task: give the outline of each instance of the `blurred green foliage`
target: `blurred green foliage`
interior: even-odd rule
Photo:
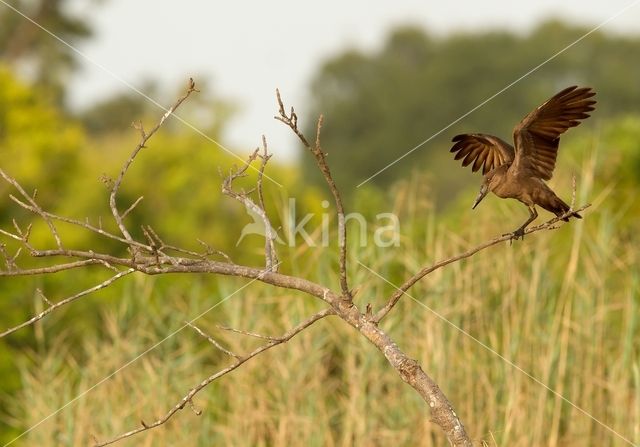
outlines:
[[[80,123],[65,116],[56,106],[53,99],[37,87],[30,87],[16,79],[7,68],[0,70],[0,146],[2,153],[2,169],[21,183],[29,195],[37,189],[37,199],[43,208],[56,214],[88,222],[117,234],[108,204],[110,183],[115,179],[140,139],[139,131],[131,127],[95,134],[90,137]],[[143,239],[141,225],[149,225],[169,244],[197,251],[203,251],[198,238],[232,256],[236,262],[262,264],[259,236],[249,235],[240,246],[235,247],[243,226],[253,221],[242,205],[221,195],[221,177],[235,166],[242,164],[246,154],[229,154],[210,141],[184,128],[182,124],[170,119],[139,154],[124,180],[118,200],[120,210],[126,209],[140,197],[145,197],[126,219],[133,236]],[[110,301],[86,300],[61,311],[59,319],[51,320],[38,330],[26,329],[0,341],[0,402],[20,388],[16,361],[27,348],[46,352],[50,342],[49,333],[67,333],[72,345],[80,344],[87,334],[99,332],[102,324],[99,309]],[[53,302],[106,280],[111,274],[98,268],[86,270],[80,275],[75,272],[61,273],[40,278],[1,278],[0,283],[0,326],[3,330],[27,319],[44,308],[45,304],[35,291],[38,287]],[[33,222],[31,243],[38,248],[51,248],[53,241],[45,225],[10,200],[9,194],[20,196],[12,186],[1,181],[0,222],[3,229],[14,231],[12,219],[23,229]],[[217,140],[230,112],[225,102],[208,102],[195,98],[180,109],[181,116],[190,122],[196,122],[203,132]],[[102,251],[126,256],[125,246],[70,224],[57,223],[58,230],[67,248]],[[199,282],[215,288],[215,279],[172,277],[156,281],[159,296],[182,293]],[[282,189],[266,179],[264,189],[269,212],[279,221],[281,205],[287,203]],[[296,181],[297,170],[270,162],[268,174],[288,187]],[[150,130],[163,114],[162,110],[147,109],[139,119],[145,129]],[[119,299],[127,290],[127,283],[117,283],[96,297]],[[0,414],[0,441],[7,440],[16,432],[6,427],[7,414]],[[248,190],[255,183],[256,170],[249,170],[246,178],[239,179],[236,186]],[[31,259],[23,253],[18,262],[22,268],[43,262]],[[14,254],[20,244],[8,238],[3,238],[7,251]],[[314,194],[312,188],[304,192],[311,202]]]
[[[582,301],[585,290],[609,291],[619,301],[594,307],[594,313],[618,309],[637,309],[637,293],[629,289],[629,265],[634,265],[640,209],[637,174],[640,167],[639,63],[629,56],[640,49],[639,39],[595,33],[363,187],[353,190],[354,185],[463,114],[586,31],[550,21],[526,36],[495,32],[436,38],[415,29],[396,30],[378,55],[349,52],[324,65],[313,84],[314,110],[325,113],[323,145],[342,192],[350,196],[348,211],[359,211],[372,223],[379,212],[395,212],[401,219],[401,248],[380,252],[358,248],[359,235],[354,225],[349,241],[359,259],[367,259],[392,282],[399,282],[411,270],[478,240],[516,228],[527,214],[519,203],[488,199],[473,213],[468,209],[480,179],[450,159],[448,139],[459,131],[484,131],[507,137],[522,116],[557,90],[572,83],[592,85],[598,93],[598,106],[593,118],[564,136],[558,167],[564,172],[552,180],[561,198],[570,199],[570,173],[577,173],[577,203],[594,202],[584,221],[545,236],[527,238],[512,249],[525,254],[514,262],[513,251],[501,252],[515,269],[523,297],[529,276],[538,268],[527,263],[530,244],[537,243],[546,274],[541,314],[533,314],[542,328],[564,302],[554,300],[568,287]],[[103,354],[117,367],[193,316],[245,284],[238,279],[183,276],[149,278],[134,275],[0,341],[0,442],[7,441],[52,409],[61,397],[68,399],[106,374],[95,366]],[[3,168],[31,191],[38,187],[38,201],[53,212],[116,230],[108,206],[109,184],[140,139],[136,130],[125,126],[137,119],[149,130],[163,113],[126,94],[111,98],[74,120],[67,117],[46,89],[21,83],[8,68],[0,68],[0,148]],[[198,238],[232,255],[236,262],[262,265],[262,238],[251,234],[236,248],[242,227],[253,221],[241,205],[221,195],[219,168],[223,174],[240,161],[171,119],[136,158],[122,186],[118,204],[121,210],[145,197],[127,219],[128,228],[139,238],[141,225],[148,224],[168,243],[198,251]],[[291,427],[300,421],[287,394],[303,399],[306,392],[292,393],[289,387],[295,367],[311,364],[299,382],[307,386],[316,372],[308,354],[313,351],[337,395],[317,405],[326,392],[322,382],[315,383],[313,398],[303,402],[307,411],[325,416],[334,439],[353,439],[342,415],[354,413],[348,423],[358,425],[364,411],[345,407],[362,382],[384,397],[401,382],[391,373],[383,386],[367,380],[366,373],[380,373],[382,358],[361,354],[363,347],[347,333],[306,339],[304,350],[293,353],[298,364],[284,368],[276,356],[270,364],[284,380],[266,388],[279,396],[262,396],[248,403],[236,400],[233,388],[212,388],[211,398],[223,406],[238,407],[233,415],[217,408],[206,424],[220,441],[235,442],[244,430],[219,431],[219,420],[242,420],[250,406],[278,398],[270,414],[258,411],[251,418],[278,418],[278,411],[290,411]],[[486,319],[496,341],[505,334],[499,319],[508,303],[502,281],[483,273],[461,274],[463,263],[434,277],[419,291],[436,301],[444,296],[454,318],[473,327]],[[20,323],[45,306],[34,290],[39,288],[54,301],[101,282],[110,275],[98,268],[37,278],[0,279],[0,330]],[[266,202],[278,230],[288,224],[290,197],[296,197],[296,215],[315,214],[307,229],[317,241],[326,190],[310,181],[317,175],[305,153],[302,169],[271,162],[266,173],[284,184],[284,189],[265,181]],[[215,315],[219,323],[276,334],[313,308],[315,303],[263,289]],[[202,370],[216,362],[207,348],[193,353],[176,338],[162,348],[167,357],[149,360],[148,370],[191,371],[194,377],[177,379],[160,374],[159,385],[142,383],[153,397],[165,385],[177,394],[203,378]],[[337,281],[335,248],[311,248],[299,245],[278,247],[283,271],[331,284]],[[181,107],[179,114],[217,140],[233,107],[223,101],[196,98]],[[60,224],[60,231],[69,247],[123,253],[123,247],[84,230]],[[616,314],[604,320],[616,334],[625,333],[623,366],[637,368],[637,331]],[[0,182],[0,227],[12,230],[12,217],[23,227],[34,219],[7,199],[13,188]],[[566,256],[578,240],[583,241],[591,263],[582,266],[575,284],[565,286]],[[399,319],[391,327],[400,334],[400,345],[418,349],[427,363],[442,340],[456,345],[453,335],[425,347],[410,344],[419,339]],[[371,278],[352,261],[352,279],[363,287],[357,299],[376,301],[391,290],[383,284],[371,287]],[[274,374],[258,365],[233,381],[247,396]],[[423,403],[415,401],[410,413],[392,415],[386,437],[422,417]],[[33,243],[40,247],[52,244],[44,225],[34,226]],[[114,407],[110,419],[99,422],[111,433],[113,425],[126,423]],[[273,421],[256,421],[255,440],[269,431]],[[588,238],[571,239],[573,226],[588,225]],[[47,389],[35,412],[26,415],[44,383]],[[471,292],[470,283],[490,292],[485,302]],[[249,189],[255,181],[255,171],[237,185]],[[495,346],[501,352],[524,340],[516,339]],[[420,314],[411,311],[413,330],[420,330]],[[586,344],[571,346],[577,359],[591,358],[578,349]],[[502,372],[491,372],[489,383],[500,384]],[[64,440],[80,433],[68,423]],[[458,372],[469,366],[467,358],[459,358]],[[168,403],[155,400],[158,415]],[[552,243],[555,255],[547,257],[544,249]],[[489,360],[475,356],[478,369]],[[18,247],[10,241],[5,241],[10,252]],[[168,104],[174,96],[162,94]],[[107,354],[98,352],[106,342]],[[448,204],[435,211],[437,202]],[[455,302],[458,293],[465,304]]]
[[[25,188],[31,192],[38,186],[42,187],[38,194],[38,199],[44,206],[51,207],[66,189],[71,175],[77,170],[80,151],[85,142],[83,129],[79,126],[66,121],[59,110],[49,102],[41,99],[41,92],[17,81],[7,68],[0,66],[0,147],[3,169],[20,180]],[[4,328],[10,322],[23,320],[31,314],[32,308],[24,302],[30,302],[33,295],[33,283],[25,279],[11,280],[4,278],[0,281],[0,292],[3,297],[0,301],[0,320]],[[0,373],[2,394],[14,391],[20,386],[16,372],[15,355],[29,343],[31,335],[21,332],[9,341],[0,344]],[[3,181],[0,185],[0,217],[4,227],[10,224],[12,217],[21,223],[26,213],[15,208],[9,198],[12,188]],[[16,249],[15,243],[7,242],[9,248]],[[0,429],[0,442],[5,438]]]
[[[68,77],[78,67],[77,54],[71,46],[62,44],[40,28],[41,26],[68,44],[75,45],[92,36],[92,31],[86,18],[76,16],[70,13],[69,0],[8,0],[8,4],[21,13],[16,12],[5,4],[0,9],[0,63],[8,64],[40,86],[41,90],[54,99],[57,104],[63,104]],[[38,26],[23,17],[20,13],[24,14],[39,25]],[[94,5],[103,0],[90,0]]]
[[[64,188],[68,181],[69,175],[77,169],[77,164],[81,148],[85,145],[84,130],[78,125],[68,121],[57,107],[42,98],[42,90],[31,88],[15,79],[7,68],[0,66],[0,145],[2,149],[3,168],[9,171],[27,187],[33,188],[39,185],[46,185],[49,193],[43,191],[45,203],[49,205],[50,191]],[[6,201],[0,204],[0,214],[5,215]],[[6,193],[7,185],[3,183],[0,187],[0,191]]]
[[[614,174],[616,159],[607,157],[610,151],[631,147],[640,139],[639,119],[628,118],[603,125],[600,133],[575,141],[563,150],[559,164],[577,168],[577,203],[594,202],[583,218],[554,231],[527,236],[522,243],[499,245],[434,273],[415,286],[394,311],[383,323],[384,329],[434,377],[453,402],[474,439],[492,445],[625,445],[615,435],[495,355],[495,351],[621,434],[630,437],[640,417],[637,391],[640,386],[640,327],[638,323],[638,237],[639,200],[631,194],[631,180]],[[406,446],[436,447],[445,442],[436,425],[429,422],[423,401],[401,381],[379,352],[338,319],[327,319],[206,388],[193,401],[202,416],[180,411],[170,423],[121,443],[126,446],[143,445],[376,445],[381,442]],[[34,424],[165,337],[245,284],[234,277],[208,283],[192,278],[152,278],[137,276],[128,279],[121,295],[99,300],[97,328],[77,332],[77,320],[65,330],[50,326],[53,319],[66,319],[58,313],[44,323],[50,339],[45,350],[27,352],[39,363],[33,364],[20,357],[22,388],[8,404],[16,424]],[[163,414],[187,391],[206,376],[229,364],[231,360],[191,330],[183,330],[25,436],[25,444],[83,444],[93,434],[101,440]],[[443,213],[434,211],[430,186],[424,176],[415,172],[398,181],[386,194],[357,193],[356,203],[385,203],[402,221],[402,242],[398,248],[356,247],[353,256],[396,285],[418,267],[463,250],[519,225],[527,212],[519,203],[489,199],[472,212],[463,197]],[[220,330],[219,324],[272,335],[279,334],[319,307],[316,299],[255,283],[199,319],[196,324],[237,354],[250,351],[263,341]],[[349,274],[358,305],[381,305],[394,288],[352,261]],[[332,258],[308,248],[311,264],[284,255],[286,269],[327,284],[336,278]],[[437,316],[442,316],[478,340],[464,335]],[[357,233],[351,233],[350,244],[357,245]],[[558,187],[566,188],[569,181],[559,179]]]
[[[596,32],[556,57],[437,136],[431,137],[584,35],[589,29],[551,21],[542,24],[526,35],[500,31],[474,32],[435,36],[419,28],[400,28],[391,33],[380,50],[372,53],[349,50],[328,60],[321,66],[312,83],[312,114],[324,113],[323,144],[336,179],[346,195],[351,195],[355,187],[420,144],[424,145],[373,178],[370,184],[386,188],[415,168],[428,172],[438,187],[435,193],[438,206],[447,205],[460,190],[476,178],[470,171],[455,169],[448,152],[451,138],[458,133],[473,132],[492,133],[510,141],[513,128],[527,113],[563,88],[574,84],[592,86],[597,93],[597,109],[593,114],[600,119],[636,112],[640,103],[640,57],[640,37]],[[310,160],[303,157],[304,178],[321,183],[321,179]],[[592,118],[581,125],[580,132],[595,124]],[[571,131],[562,139],[572,138],[576,131]]]

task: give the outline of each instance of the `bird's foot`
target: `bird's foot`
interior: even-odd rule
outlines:
[[[516,230],[510,233],[503,234],[502,236],[510,236],[509,240],[511,245],[513,241],[514,240],[519,240],[517,239],[524,240],[525,230],[522,226]]]

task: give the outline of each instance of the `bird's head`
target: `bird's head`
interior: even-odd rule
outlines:
[[[472,207],[473,210],[483,199],[489,191],[493,191],[504,179],[510,165],[510,163],[506,163],[490,171],[485,175],[483,183],[477,196]]]
[[[476,198],[472,207],[472,209],[475,209],[478,204],[482,201],[489,191],[488,183],[486,179],[485,179]]]

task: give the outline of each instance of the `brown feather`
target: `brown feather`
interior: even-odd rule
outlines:
[[[483,134],[461,134],[455,136],[451,141],[455,143],[449,152],[455,153],[454,160],[462,159],[462,166],[465,167],[472,164],[472,171],[476,173],[482,166],[482,173],[484,174],[506,163],[511,163],[514,158],[514,148],[506,142],[495,136]]]
[[[596,101],[591,99],[596,94],[589,88],[578,88],[574,86],[564,89],[527,115],[514,129],[515,153],[515,168],[530,171],[534,175],[548,181],[552,176],[555,164],[560,135],[570,128],[579,125],[581,120],[591,116],[585,112],[593,111]]]

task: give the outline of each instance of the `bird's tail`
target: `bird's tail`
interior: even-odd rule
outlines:
[[[571,210],[570,209],[569,205],[565,203],[562,199],[554,195],[553,199],[543,207],[547,210],[554,213],[554,214],[559,217],[564,215]],[[581,219],[582,217],[579,213],[575,212],[566,217],[561,219],[568,222],[570,217]]]

